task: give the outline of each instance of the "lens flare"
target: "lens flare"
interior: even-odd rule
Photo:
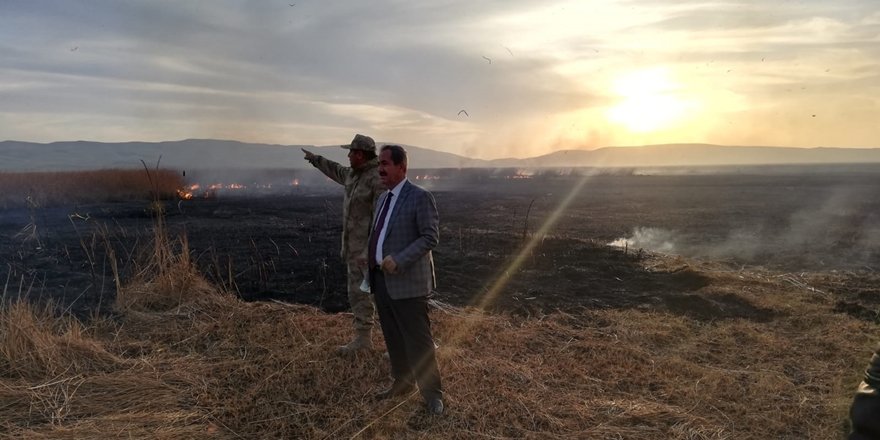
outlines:
[[[486,310],[500,295],[512,277],[523,265],[536,247],[548,233],[553,229],[560,218],[567,210],[572,201],[577,197],[590,178],[590,176],[582,176],[575,184],[570,191],[555,209],[551,213],[541,226],[522,247],[510,263],[484,293],[476,296],[471,305],[480,311]],[[458,328],[454,329],[449,340],[445,345],[453,346],[470,333],[480,315],[470,315],[466,317]]]
[[[475,297],[472,305],[480,311],[484,310],[494,302],[501,293],[513,274],[517,272],[543,238],[556,224],[561,216],[568,208],[571,203],[579,194],[591,176],[582,176],[576,183],[571,190],[539,228],[523,246],[515,257],[484,294]],[[471,333],[481,315],[477,314],[465,314],[460,326],[452,330],[450,337],[442,344],[447,347],[453,347],[465,337]],[[379,421],[398,409],[402,405],[418,394],[414,393],[391,408],[373,419],[362,429],[350,438],[355,438]]]

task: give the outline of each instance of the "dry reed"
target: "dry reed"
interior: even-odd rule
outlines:
[[[183,188],[185,183],[181,174],[177,171],[160,169],[151,171],[153,183],[143,170],[107,169],[90,171],[0,173],[0,208],[23,207],[40,207],[68,203],[91,203],[115,201],[167,199],[175,197],[178,189]]]
[[[325,314],[309,307],[267,303],[245,303],[212,289],[189,265],[185,238],[173,245],[159,232],[154,257],[120,293],[117,316],[82,324],[17,302],[0,313],[0,436],[37,438],[399,438],[726,439],[842,439],[847,405],[879,327],[834,312],[827,297],[758,273],[735,273],[693,266],[712,281],[701,293],[708,297],[733,294],[775,314],[768,320],[732,319],[706,322],[657,312],[637,310],[602,310],[524,318],[445,308],[432,315],[449,411],[439,418],[426,415],[417,394],[397,401],[374,401],[371,394],[388,383],[389,367],[379,351],[348,358],[335,355],[333,348],[350,336],[350,316]]]

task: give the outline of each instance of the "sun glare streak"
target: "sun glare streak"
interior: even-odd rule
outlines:
[[[478,295],[472,303],[480,311],[484,311],[500,294],[509,281],[511,277],[525,262],[535,248],[547,233],[554,227],[558,220],[585,185],[591,176],[585,175],[577,182],[569,193],[541,226],[521,249],[513,260],[483,295]],[[468,334],[480,318],[481,314],[465,314],[462,320],[462,324],[451,331],[449,339],[445,342],[443,346],[453,347]],[[415,394],[411,394],[408,398],[403,400],[395,406],[372,419],[366,426],[351,437],[355,438],[379,421],[383,419],[395,411],[402,405],[410,400]]]
[[[512,277],[522,266],[535,248],[555,225],[559,219],[589,180],[590,176],[583,176],[574,186],[568,194],[542,225],[531,237],[508,266],[504,270],[485,293],[476,297],[473,302],[473,306],[482,311],[494,302],[506,286]],[[479,315],[465,318],[461,326],[452,332],[449,345],[454,345],[466,335],[475,324],[475,321]]]

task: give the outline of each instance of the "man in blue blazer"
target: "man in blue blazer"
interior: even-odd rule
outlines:
[[[370,272],[371,291],[374,295],[381,327],[388,351],[394,382],[391,387],[376,396],[381,399],[409,394],[417,384],[430,414],[439,415],[444,412],[443,395],[428,312],[428,297],[435,287],[435,274],[431,250],[437,245],[439,237],[439,217],[435,201],[430,192],[409,182],[406,177],[407,157],[405,149],[396,145],[385,145],[379,156],[379,177],[388,190],[378,198],[369,244],[367,262]]]

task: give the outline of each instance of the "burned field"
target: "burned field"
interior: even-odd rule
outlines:
[[[477,174],[433,176],[427,171],[417,180],[434,191],[441,217],[441,242],[435,252],[438,277],[437,300],[456,306],[474,306],[526,315],[582,309],[635,308],[665,311],[709,320],[736,317],[764,320],[771,314],[734,295],[707,295],[704,288],[713,282],[696,267],[703,264],[732,270],[762,271],[807,285],[803,278],[812,278],[809,287],[838,295],[838,310],[867,319],[876,319],[878,299],[872,283],[880,263],[880,172],[789,172],[707,175],[634,175],[481,177]],[[210,282],[247,300],[275,300],[313,305],[332,313],[346,309],[344,269],[338,254],[342,190],[323,181],[274,191],[224,187],[205,197],[160,202],[161,209],[146,200],[50,206],[23,206],[4,210],[0,224],[0,275],[6,282],[6,294],[54,300],[79,313],[106,307],[114,295],[114,263],[123,280],[138,270],[138,249],[150,241],[159,210],[172,237],[185,236],[195,264]],[[685,257],[660,257],[659,253]]]
[[[417,179],[433,189],[441,215],[441,245],[435,250],[439,284],[432,321],[450,411],[439,418],[427,418],[418,398],[383,403],[371,396],[388,381],[389,368],[380,350],[342,358],[333,349],[350,337],[351,323],[345,311],[344,274],[338,255],[341,189],[327,185],[284,186],[284,191],[244,191],[245,186],[220,186],[210,197],[152,203],[144,200],[8,208],[0,218],[5,305],[0,308],[0,436],[23,438],[106,438],[124,433],[132,438],[570,438],[693,439],[842,438],[847,430],[846,413],[878,332],[877,175],[825,174],[535,176],[446,179],[427,172]],[[31,305],[50,298],[79,318]]]

